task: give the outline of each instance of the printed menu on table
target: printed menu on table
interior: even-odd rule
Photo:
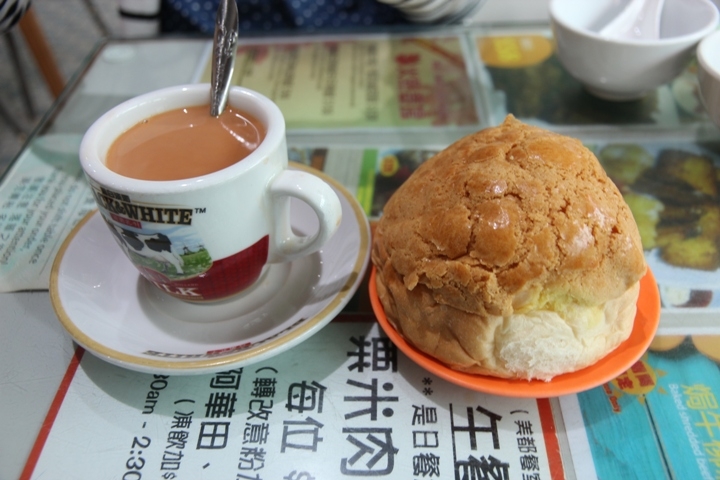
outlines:
[[[688,316],[693,315],[702,318],[716,318],[720,311],[720,204],[719,200],[720,146],[717,142],[703,142],[625,139],[621,141],[594,141],[587,144],[595,153],[611,179],[615,182],[632,212],[639,229],[646,259],[659,284],[665,325],[677,327],[687,326]]]
[[[388,36],[343,38],[331,37],[316,39],[254,41],[240,40],[238,48],[232,83],[260,92],[267,96],[279,106],[285,117],[288,129],[329,129],[389,127],[436,127],[478,125],[480,119],[462,38],[456,35],[442,36]],[[209,60],[199,80],[209,83],[211,67]]]
[[[585,429],[598,478],[629,478],[641,471],[646,478],[673,478],[714,479],[720,475],[720,450],[717,445],[720,432],[720,371],[717,363],[720,359],[720,335],[679,335],[659,337],[646,355],[621,375],[601,387],[577,394],[579,409],[570,413],[566,406],[569,402],[562,402],[564,415],[580,416]],[[632,438],[632,443],[625,448],[618,448],[618,438]]]
[[[233,479],[412,478],[484,478],[538,480],[562,480],[560,461],[558,441],[548,400],[511,399],[483,394],[452,385],[415,365],[396,349],[375,323],[334,322],[297,347],[260,363],[197,376],[174,376],[142,374],[115,367],[86,353],[77,356],[65,388],[60,393],[23,478],[90,478],[99,471],[124,479],[158,478]]]
[[[80,135],[49,135],[36,138],[23,153],[5,177],[0,193],[0,292],[34,289],[47,289],[53,260],[63,240],[79,220],[88,212],[95,208],[94,199],[84,178],[78,158]]]

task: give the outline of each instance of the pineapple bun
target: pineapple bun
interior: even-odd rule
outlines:
[[[646,271],[640,236],[630,210],[592,152],[577,140],[523,123],[509,115],[501,125],[486,129],[459,140],[420,166],[389,200],[375,230],[371,257],[376,269],[377,292],[390,324],[416,348],[459,371],[509,378],[549,380],[557,375],[578,370],[597,362],[628,338],[633,327],[640,280]]]

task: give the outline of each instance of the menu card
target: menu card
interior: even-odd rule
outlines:
[[[262,362],[196,376],[149,375],[118,368],[81,351],[76,356],[22,478],[93,478],[98,472],[127,480],[146,478],[179,479],[327,479],[364,477],[416,479],[429,478],[479,478],[537,480],[563,479],[558,441],[548,399],[512,399],[483,394],[453,385],[420,368],[399,352],[374,322],[333,322],[308,340],[286,352]]]
[[[643,478],[661,478],[714,479],[720,475],[720,450],[718,446],[720,435],[720,371],[717,363],[720,359],[720,335],[680,335],[659,338],[644,357],[621,375],[601,387],[577,394],[582,418],[587,434],[598,478],[631,478],[642,472]],[[630,443],[621,447],[617,444],[620,439],[632,439]]]
[[[78,158],[80,135],[48,135],[36,138],[13,165],[5,177],[0,192],[0,292],[34,289],[47,289],[53,260],[63,240],[79,220],[95,207],[94,199],[84,178]]]
[[[441,127],[479,124],[479,118],[468,66],[465,59],[462,37],[455,35],[442,36],[398,36],[326,37],[315,39],[253,41],[240,39],[232,82],[266,95],[280,107],[289,129],[321,129],[395,127]],[[209,59],[199,81],[210,82],[211,63]]]
[[[425,161],[440,151],[443,146],[427,146],[419,148],[397,146],[373,147],[359,147],[338,146],[334,147],[289,147],[289,160],[308,165],[322,171],[339,181],[354,194],[371,222],[379,219],[385,204],[401,184]]]

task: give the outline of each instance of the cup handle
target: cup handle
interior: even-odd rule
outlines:
[[[336,231],[340,224],[342,216],[342,209],[340,201],[335,191],[325,182],[319,178],[307,172],[286,169],[277,175],[271,182],[269,189],[272,200],[276,222],[275,227],[275,240],[270,249],[268,263],[274,263],[291,261],[319,250]],[[314,234],[306,236],[298,236],[292,231],[289,220],[290,206],[290,197],[297,198],[310,206],[314,211],[319,221],[319,228]]]

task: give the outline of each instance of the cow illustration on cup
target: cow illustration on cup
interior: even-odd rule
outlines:
[[[212,265],[212,260],[202,244],[196,241],[194,250],[188,246],[185,240],[181,249],[177,249],[170,236],[160,231],[151,233],[135,231],[129,228],[115,224],[109,225],[111,231],[121,247],[137,266],[157,272],[170,280],[177,280],[194,277],[208,270]]]
[[[172,243],[167,235],[158,232],[151,235],[147,235],[114,225],[110,229],[128,255],[136,255],[144,258],[149,268],[153,265],[157,265],[161,268],[152,268],[168,276],[181,276],[183,273],[183,266],[184,262],[182,257],[173,251],[172,247]],[[176,269],[172,272],[169,267]]]

